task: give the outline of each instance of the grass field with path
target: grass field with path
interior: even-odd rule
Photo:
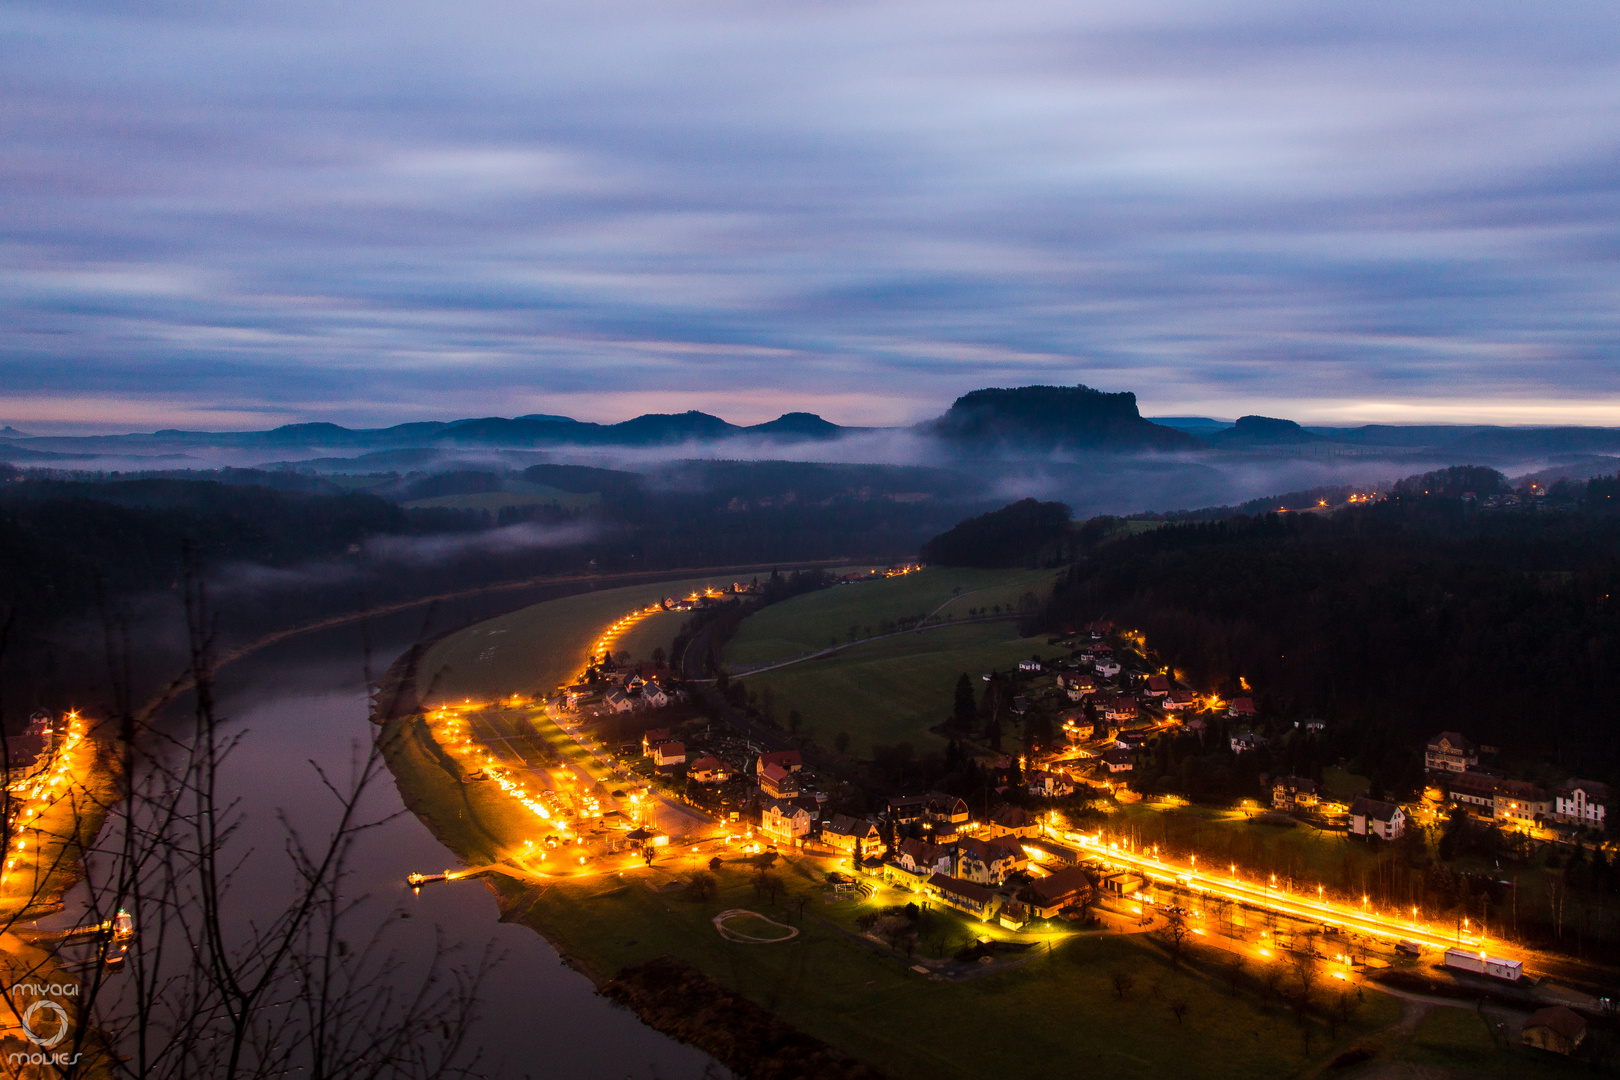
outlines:
[[[759,695],[769,688],[778,719],[797,709],[817,740],[827,746],[837,731],[850,733],[852,753],[869,755],[872,745],[910,742],[919,753],[943,748],[946,740],[928,730],[951,714],[955,684],[963,671],[973,676],[976,694],[984,689],[977,676],[994,668],[1006,669],[1044,649],[1044,639],[1022,639],[1011,621],[944,626],[851,646],[829,656],[743,678],[742,683]]]
[[[908,575],[827,588],[772,605],[744,620],[725,650],[725,662],[732,667],[755,666],[827,648],[832,641],[847,642],[852,626],[861,638],[880,633],[884,622],[928,614],[946,605],[939,615],[966,619],[969,608],[1014,608],[1027,592],[1044,601],[1062,570],[979,570],[930,567]]]
[[[549,601],[476,624],[432,644],[420,666],[418,688],[436,700],[487,700],[516,693],[532,695],[550,692],[580,671],[602,630],[620,617],[671,595],[679,597],[706,587],[729,587],[732,579],[712,576],[601,590]],[[673,636],[684,616],[666,612],[650,619]],[[622,642],[614,643],[615,653],[626,646]]]

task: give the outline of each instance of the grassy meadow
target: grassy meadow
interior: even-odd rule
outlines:
[[[910,742],[919,753],[944,748],[945,740],[927,730],[951,714],[955,684],[963,671],[973,675],[976,694],[983,691],[977,676],[994,668],[1005,669],[1041,650],[1045,640],[1020,638],[1014,623],[1005,621],[940,627],[855,645],[833,655],[743,678],[741,683],[760,696],[769,688],[776,715],[784,719],[790,709],[797,709],[818,741],[827,745],[838,731],[849,732],[853,754],[870,755],[872,745]]]
[[[729,666],[753,666],[827,648],[832,641],[847,642],[852,626],[859,638],[881,633],[884,623],[932,613],[939,609],[940,617],[966,618],[970,608],[1013,608],[1027,592],[1044,600],[1062,570],[979,570],[930,567],[913,574],[819,590],[771,606],[747,618],[726,648],[725,659]]]
[[[579,672],[602,631],[622,616],[671,595],[683,596],[698,588],[730,586],[732,580],[714,577],[686,579],[595,591],[541,603],[471,626],[431,645],[420,667],[418,686],[436,700],[488,700],[517,693],[531,695],[549,692]],[[666,632],[672,639],[684,615],[665,613],[649,618],[649,627],[612,644],[615,652],[628,648],[639,660],[650,654],[656,636]],[[634,651],[645,644],[645,652]]]
[[[728,864],[718,872],[719,895],[699,904],[657,886],[689,876],[684,865],[557,885],[540,892],[520,917],[595,972],[607,974],[666,953],[691,963],[789,1022],[895,1077],[946,1080],[1008,1075],[1057,1079],[1083,1071],[1144,1080],[1189,1074],[1205,1080],[1265,1080],[1290,1076],[1330,1053],[1326,1029],[1314,1024],[1309,1053],[1298,1026],[1280,1004],[1264,1008],[1248,991],[1231,992],[1218,976],[1191,963],[1175,967],[1149,936],[1073,935],[1015,968],[962,982],[935,981],[910,970],[909,961],[857,939],[841,925],[858,907],[851,901],[828,907],[807,866],[791,861],[778,869],[788,888],[774,908],[755,894],[747,867]],[[741,945],[723,941],[710,921],[719,910],[749,908],[801,929],[798,938],[780,945]],[[1373,993],[1361,1007],[1351,1030],[1341,1030],[1338,1045],[1393,1021],[1399,1009],[1391,999]],[[947,912],[956,939],[964,940],[980,926]],[[1110,976],[1116,971],[1130,972],[1135,986],[1117,997]],[[510,900],[527,903],[520,886],[501,883]],[[1185,1002],[1186,1014],[1179,1022],[1169,1006]]]

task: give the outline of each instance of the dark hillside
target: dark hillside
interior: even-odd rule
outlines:
[[[1144,631],[1163,659],[1201,686],[1232,695],[1244,677],[1259,694],[1263,710],[1278,718],[1328,717],[1338,751],[1387,788],[1411,784],[1412,751],[1437,730],[1463,730],[1514,759],[1546,758],[1564,767],[1612,776],[1620,769],[1620,732],[1612,722],[1620,681],[1620,522],[1602,513],[1495,512],[1452,497],[1400,495],[1326,515],[1271,515],[1166,527],[1098,547],[1074,568],[1044,617],[1050,627],[1104,615]],[[1600,480],[1587,489],[1599,502],[1607,487]]]

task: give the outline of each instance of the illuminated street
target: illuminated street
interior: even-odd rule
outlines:
[[[1197,870],[1193,864],[1181,864],[1147,852],[1131,851],[1115,843],[1103,843],[1100,834],[1092,836],[1070,834],[1068,838],[1112,865],[1140,872],[1157,883],[1178,886],[1195,895],[1220,897],[1253,908],[1325,926],[1341,928],[1393,943],[1409,941],[1438,950],[1455,947],[1484,948],[1487,939],[1466,929],[1438,928],[1421,920],[1419,911],[1409,919],[1330,901],[1321,894],[1316,898],[1283,890],[1275,884],[1275,878],[1257,882],[1243,879],[1233,871],[1223,874]]]

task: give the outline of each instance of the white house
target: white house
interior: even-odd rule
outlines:
[[[1610,791],[1606,784],[1584,780],[1572,780],[1556,792],[1554,815],[1558,821],[1601,830],[1605,830],[1605,805],[1610,796]]]
[[[1362,797],[1357,799],[1350,809],[1351,833],[1360,836],[1375,835],[1386,840],[1394,840],[1404,833],[1405,813],[1398,805]]]

